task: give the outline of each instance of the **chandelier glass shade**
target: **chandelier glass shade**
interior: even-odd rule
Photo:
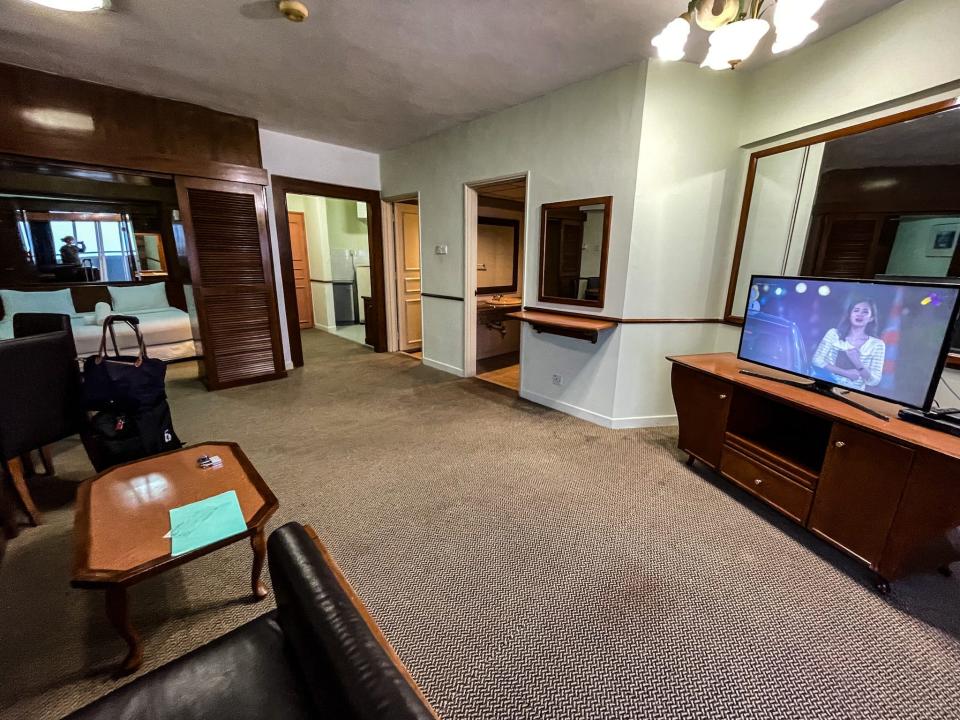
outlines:
[[[53,9],[74,12],[87,12],[110,9],[110,0],[29,0],[34,3]]]
[[[773,52],[778,53],[797,47],[820,27],[813,17],[826,0],[691,0],[685,13],[670,22],[652,42],[662,60],[675,61],[683,58],[693,22],[711,33],[709,51],[700,66],[716,70],[732,69],[751,56],[770,29],[770,23],[763,16],[774,8],[773,21],[776,31]]]

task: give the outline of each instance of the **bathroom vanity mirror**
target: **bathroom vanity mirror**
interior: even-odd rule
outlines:
[[[612,205],[612,196],[543,204],[541,208],[541,239],[539,293],[539,301],[603,308]]]
[[[488,217],[478,217],[477,236],[477,294],[515,293],[518,289],[520,234],[520,222],[516,220]]]

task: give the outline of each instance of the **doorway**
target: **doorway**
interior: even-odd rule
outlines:
[[[518,392],[520,387],[520,358],[521,324],[512,314],[523,309],[523,274],[527,183],[526,175],[468,187],[468,255],[472,270],[468,272],[468,297],[474,297],[475,317],[467,326],[468,340],[467,347],[473,350],[475,375],[480,380]],[[468,356],[468,375],[471,364]]]
[[[380,200],[378,191],[332,185],[272,175],[275,215],[291,354],[294,366],[304,365],[302,333],[325,332],[382,352],[387,349],[383,253]]]

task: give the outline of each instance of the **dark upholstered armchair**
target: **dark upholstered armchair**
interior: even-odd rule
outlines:
[[[74,342],[72,327],[69,315],[48,313],[16,313],[13,317],[13,333],[15,338],[25,337],[61,331],[69,333],[71,346]]]
[[[121,688],[69,716],[68,720],[277,720],[324,718],[339,720],[438,720],[436,715],[312,530],[291,522],[271,534],[268,544],[270,574],[278,608]]]
[[[60,330],[0,342],[0,459],[4,464],[31,522],[39,524],[40,516],[27,487],[23,460],[34,450],[40,449],[47,474],[54,472],[46,445],[79,432],[82,416],[80,396],[80,375],[71,333]],[[22,315],[15,315],[14,324]],[[31,462],[26,471],[33,471]]]

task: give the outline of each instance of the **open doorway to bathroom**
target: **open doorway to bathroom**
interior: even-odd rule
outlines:
[[[525,227],[526,175],[471,187],[476,194],[475,215],[469,219],[475,226],[475,285],[476,320],[468,325],[468,332],[474,332],[475,370],[478,379],[516,391],[520,388],[520,347],[521,323],[510,315],[523,308],[523,271]]]
[[[272,176],[279,251],[292,359],[295,366],[303,365],[303,334],[325,332],[379,351],[387,350],[384,305],[384,269],[379,192]]]

